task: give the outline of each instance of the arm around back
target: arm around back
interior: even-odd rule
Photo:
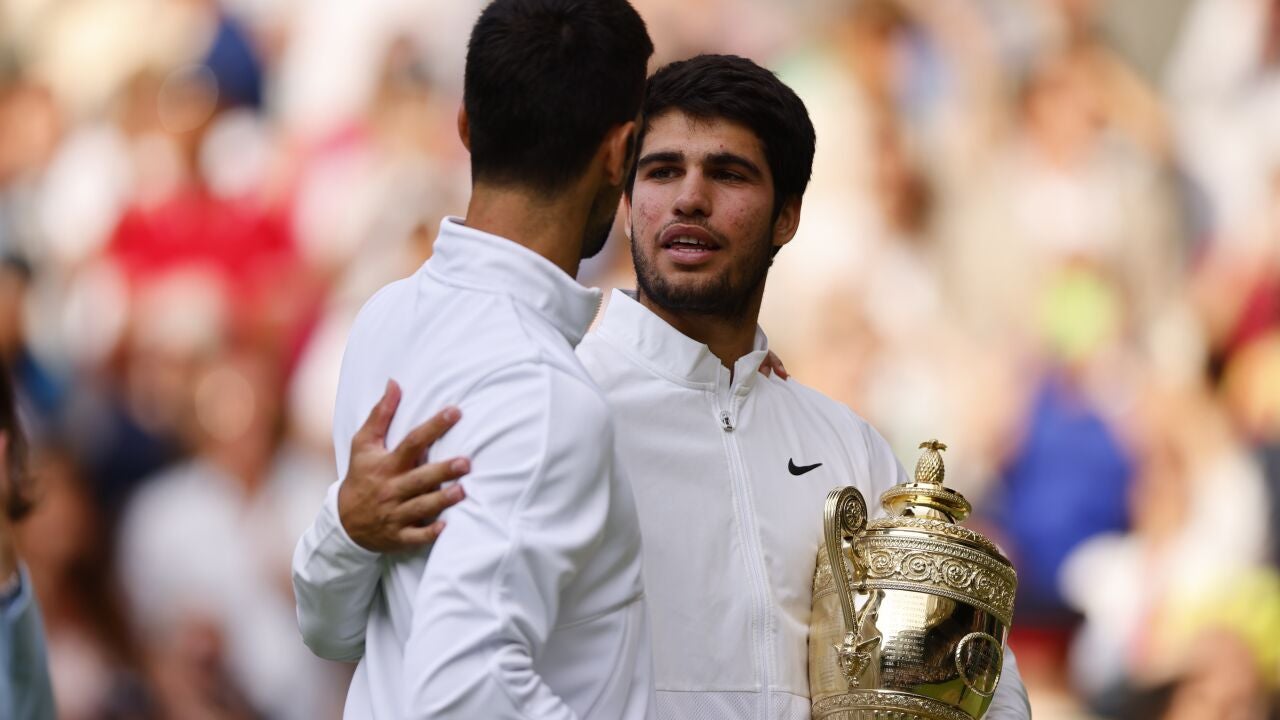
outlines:
[[[293,576],[299,623],[305,642],[319,656],[333,660],[355,661],[361,657],[369,607],[379,575],[378,553],[410,551],[432,543],[444,526],[436,518],[443,509],[457,502],[464,494],[460,486],[441,489],[443,485],[464,475],[470,466],[464,457],[419,465],[432,446],[456,423],[461,414],[450,406],[408,432],[392,451],[387,449],[386,438],[401,397],[399,385],[389,380],[386,389],[359,430],[350,439],[340,425],[335,430],[335,442],[340,450],[350,440],[346,478],[332,486],[317,518],[301,539],[295,552]]]

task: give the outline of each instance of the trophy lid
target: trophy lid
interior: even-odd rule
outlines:
[[[944,487],[945,467],[941,454],[948,446],[934,439],[921,443],[919,447],[925,450],[917,462],[914,481],[897,485],[881,495],[882,506],[891,516],[906,517],[920,517],[956,523],[963,521],[971,513],[972,507],[962,494],[950,488]]]
[[[947,446],[937,440],[930,440],[919,445],[925,451],[917,463],[914,480],[894,486],[881,495],[881,503],[888,515],[868,523],[867,530],[872,533],[907,531],[958,541],[979,550],[1011,569],[1013,565],[996,546],[982,534],[959,525],[972,512],[972,506],[962,494],[943,485],[945,467],[941,453]]]

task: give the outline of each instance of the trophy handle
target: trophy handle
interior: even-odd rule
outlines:
[[[867,508],[862,494],[851,485],[834,489],[827,496],[824,509],[824,529],[826,545],[836,593],[840,601],[846,632],[854,631],[856,623],[854,600],[850,587],[851,582],[845,561],[847,549],[852,549],[852,542],[865,528],[867,517]]]

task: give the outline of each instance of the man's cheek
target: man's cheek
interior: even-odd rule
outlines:
[[[639,242],[648,244],[654,240],[654,230],[657,226],[656,219],[653,214],[649,209],[641,207],[636,209],[631,219],[633,234],[631,235],[633,242]]]

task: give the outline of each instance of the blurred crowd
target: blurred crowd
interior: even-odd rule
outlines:
[[[908,468],[927,437],[947,441],[949,478],[980,510],[972,523],[1004,546],[1020,572],[1013,642],[1038,718],[1257,718],[1274,716],[1280,683],[1280,0],[632,0],[650,25],[659,64],[701,52],[741,53],[777,71],[806,101],[818,132],[818,153],[799,234],[773,265],[761,323],[794,377],[847,403],[884,433]],[[321,718],[338,716],[350,668],[312,658],[297,634],[288,574],[292,548],[336,476],[328,434],[338,366],[350,318],[376,289],[425,261],[441,217],[465,211],[469,165],[455,129],[466,37],[482,0],[0,0],[0,356],[13,371],[42,489],[38,508],[17,530],[46,621],[55,693],[63,718]],[[582,281],[607,288],[633,284],[626,241],[618,232],[603,255],[583,265]]]

